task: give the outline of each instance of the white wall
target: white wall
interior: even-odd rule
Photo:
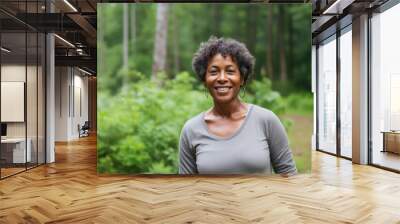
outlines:
[[[56,67],[56,87],[55,100],[56,132],[55,141],[67,141],[79,138],[78,128],[78,124],[82,126],[88,119],[88,78],[81,72],[78,69],[70,67]]]
[[[65,67],[56,67],[55,70],[55,141],[68,141],[68,128],[69,128],[68,124],[69,110],[68,112],[69,106],[68,102],[69,98],[68,94],[69,90],[70,79],[69,72],[69,68]]]
[[[88,121],[88,80],[87,76],[81,76],[84,74],[80,72],[81,71],[75,69],[74,72],[74,80],[73,84],[74,88],[74,93],[73,91],[74,96],[72,96],[74,100],[74,106],[72,109],[72,126],[71,135],[75,137],[78,137],[79,133],[78,132],[78,124],[83,125],[85,121]]]
[[[1,81],[14,81],[25,82],[26,69],[25,65],[11,64],[7,64],[9,65],[2,65],[1,68]],[[24,137],[25,135],[25,123],[23,122],[10,122],[12,123],[8,123],[7,132],[8,137]],[[1,110],[7,110],[7,108],[1,108]]]

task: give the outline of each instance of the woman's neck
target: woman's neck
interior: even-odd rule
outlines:
[[[233,118],[237,116],[237,115],[241,116],[243,113],[247,111],[247,107],[245,103],[241,102],[237,97],[236,99],[230,102],[226,103],[220,103],[214,102],[214,106],[211,111],[215,116],[217,116],[229,118]]]

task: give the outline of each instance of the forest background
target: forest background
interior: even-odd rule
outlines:
[[[191,67],[191,60],[201,42],[207,41],[210,36],[234,38],[244,43],[256,59],[255,72],[242,100],[270,109],[280,117],[288,133],[290,144],[299,172],[308,172],[311,168],[310,142],[312,133],[313,101],[311,90],[311,4],[131,4],[103,3],[98,5],[98,172],[103,173],[177,173],[178,161],[178,142],[181,129],[185,121],[212,106],[212,101],[204,92],[202,83],[198,81]]]

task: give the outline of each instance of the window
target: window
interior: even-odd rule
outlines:
[[[332,153],[336,153],[336,38],[335,34],[325,42],[319,45],[318,52],[318,100],[318,145],[318,149],[324,151]]]
[[[0,106],[0,110],[2,115],[1,121],[2,127],[2,138],[0,146],[0,179],[9,176],[37,166],[41,164],[45,163],[45,67],[44,69],[46,55],[45,50],[45,34],[31,27],[7,14],[0,12],[0,17],[10,22],[6,22],[0,23],[0,45],[1,49],[0,66],[1,96],[2,102]],[[25,13],[40,13],[45,1],[36,1],[34,2],[18,2],[18,8],[14,8],[21,16]],[[12,4],[11,3],[4,3],[5,5]]]
[[[399,101],[400,91],[400,66],[399,59],[400,46],[399,42],[400,38],[400,31],[397,27],[400,20],[400,6],[399,4],[379,14],[375,14],[371,19],[371,69],[371,113],[372,163],[376,165],[382,166],[396,170],[400,170],[400,133],[400,105]]]
[[[340,42],[340,154],[345,157],[352,158],[352,93],[352,37],[351,26],[349,26],[343,30],[339,40]]]

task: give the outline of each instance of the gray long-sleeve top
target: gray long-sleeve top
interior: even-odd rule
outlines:
[[[205,111],[187,121],[182,129],[179,146],[179,174],[229,174],[252,173],[272,174],[272,169],[276,173],[280,173],[293,174],[297,172],[288,143],[288,139],[285,130],[278,117],[271,111],[255,105],[249,104],[249,108],[246,117],[241,126],[232,136],[225,138],[214,135],[208,131],[208,127],[204,119]]]

